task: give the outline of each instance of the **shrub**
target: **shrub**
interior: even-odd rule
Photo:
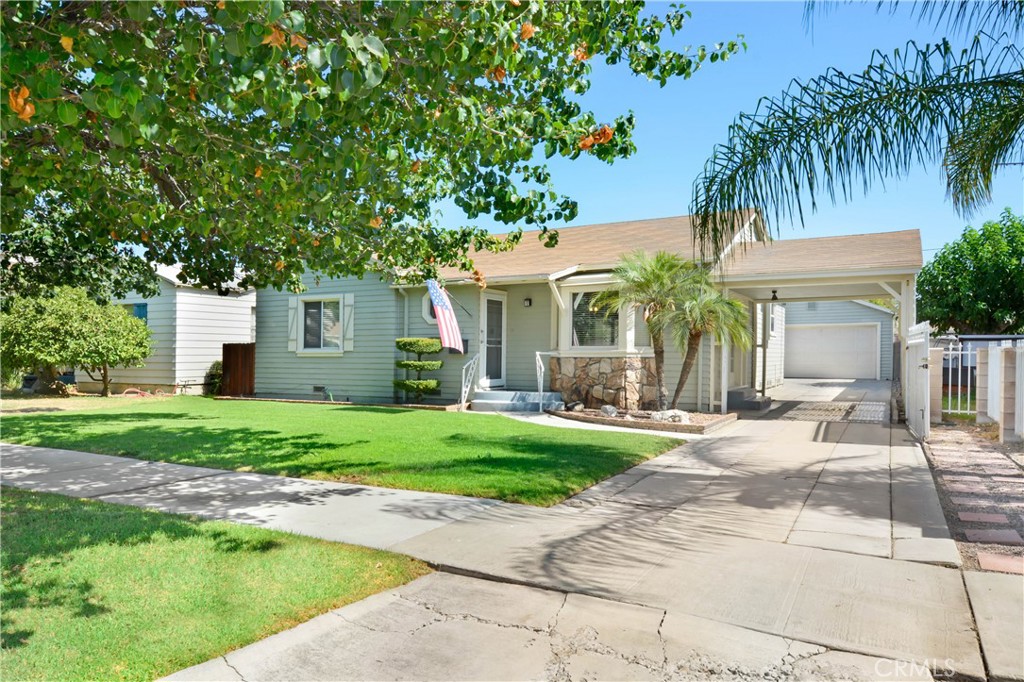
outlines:
[[[212,362],[205,375],[204,380],[204,394],[209,395],[219,395],[222,386],[223,376],[223,365],[221,360]]]
[[[418,357],[427,354],[435,354],[441,352],[442,348],[440,339],[430,338],[400,338],[396,340],[396,347],[403,352],[416,354]]]
[[[439,370],[443,365],[443,361],[422,361],[422,355],[439,353],[442,347],[439,339],[427,338],[398,338],[396,342],[396,347],[403,352],[416,354],[417,360],[400,360],[395,363],[398,368],[416,372],[416,379],[402,379],[393,381],[394,386],[408,394],[414,394],[416,403],[422,400],[423,395],[439,392],[440,381],[436,379],[422,379],[422,372]]]

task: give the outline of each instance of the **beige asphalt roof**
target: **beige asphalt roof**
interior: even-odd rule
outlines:
[[[519,244],[509,253],[476,252],[472,256],[476,268],[487,278],[501,278],[545,276],[576,266],[583,270],[614,266],[623,254],[639,249],[651,252],[663,250],[682,254],[689,258],[696,258],[690,215],[673,217],[582,226],[558,228],[559,239],[556,248],[547,248],[539,239],[540,231],[525,231]],[[452,267],[441,272],[444,279],[455,280],[467,277]]]
[[[922,265],[922,250],[919,230],[902,231],[842,236],[784,240],[738,246],[726,258],[720,267],[726,279],[763,275],[829,273],[864,270],[893,270],[918,271]]]

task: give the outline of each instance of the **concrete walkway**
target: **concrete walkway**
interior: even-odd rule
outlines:
[[[695,678],[760,679],[766,669],[772,678],[898,679],[897,669],[912,679],[950,672],[978,680],[986,677],[972,606],[990,667],[1004,679],[1014,679],[1013,660],[1023,658],[1007,611],[1023,603],[1024,584],[985,582],[968,594],[923,455],[903,430],[867,424],[751,421],[738,423],[721,436],[687,444],[602,483],[563,504],[546,509],[464,498],[232,473],[4,446],[4,483],[174,511],[196,513],[396,550],[470,577],[435,575],[335,612],[179,675],[184,679],[492,679]]]
[[[504,503],[494,500],[290,478],[251,473],[242,473],[54,449],[2,444],[2,483],[9,486],[149,508],[172,513],[193,514],[376,548],[385,548]]]

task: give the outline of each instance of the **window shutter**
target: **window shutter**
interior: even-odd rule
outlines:
[[[297,297],[293,296],[288,299],[288,350],[293,352],[297,351],[297,342],[299,334],[299,327],[298,302]]]
[[[350,351],[354,349],[354,294],[348,293],[343,295],[343,351]]]

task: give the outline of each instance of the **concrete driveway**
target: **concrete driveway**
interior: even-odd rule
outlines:
[[[886,424],[890,421],[891,382],[859,379],[800,379],[786,378],[782,384],[767,391],[773,403],[768,411],[755,413],[741,413],[744,419],[779,419],[791,421],[844,422],[874,424]]]

